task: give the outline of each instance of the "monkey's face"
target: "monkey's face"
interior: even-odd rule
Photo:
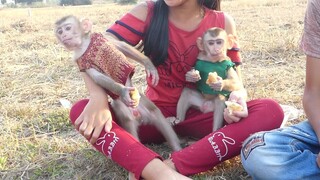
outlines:
[[[69,18],[62,23],[56,27],[56,29],[55,33],[57,38],[58,38],[59,42],[63,44],[66,48],[67,49],[71,51],[81,47],[82,39],[82,30],[80,25],[75,19],[71,18]]]
[[[203,38],[203,43],[204,49],[207,55],[207,56],[212,57],[218,57],[225,56],[227,48],[226,45],[226,41],[225,43],[226,37],[222,35],[224,34],[219,34],[218,36],[214,37],[213,38],[210,34],[206,34]]]

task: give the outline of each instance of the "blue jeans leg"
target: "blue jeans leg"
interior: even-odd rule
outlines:
[[[306,120],[295,125],[277,129],[272,131],[260,132],[254,134],[245,140],[241,152],[241,158],[244,168],[253,179],[261,180],[265,179],[280,180],[320,180],[320,169],[317,165],[316,158],[320,150],[319,142],[316,135],[308,121]]]

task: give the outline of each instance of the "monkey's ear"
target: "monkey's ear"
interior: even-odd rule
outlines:
[[[197,41],[197,46],[200,51],[204,51],[203,41],[202,37],[198,37],[196,43]]]
[[[230,34],[227,36],[227,49],[232,49],[232,48],[234,45],[236,41],[236,37],[234,35]]]
[[[92,29],[92,23],[89,19],[85,18],[81,20],[81,25],[84,32],[86,34],[90,33]]]

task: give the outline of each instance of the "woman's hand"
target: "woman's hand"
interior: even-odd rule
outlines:
[[[200,80],[201,78],[199,73],[200,72],[194,69],[192,69],[186,73],[185,77],[187,82],[196,82]]]
[[[224,118],[228,124],[229,124],[240,121],[242,117],[243,118],[244,118],[248,116],[248,110],[246,102],[247,94],[246,90],[245,89],[241,89],[241,90],[231,92],[231,93],[228,100],[229,101],[235,102],[239,104],[243,107],[243,110],[241,111],[233,111],[231,114],[230,111],[226,108],[225,107],[224,114]]]
[[[88,103],[80,115],[75,122],[75,126],[84,137],[89,140],[90,143],[93,144],[96,142],[103,129],[108,133],[112,127],[112,118],[108,103],[108,97],[104,89],[99,86],[89,77],[87,73],[81,71],[82,78],[84,79],[87,90],[88,89],[90,96],[89,102]]]
[[[90,143],[93,144],[96,142],[103,128],[108,133],[112,127],[112,118],[111,113],[108,106],[108,103],[99,99],[95,99],[91,98],[81,114],[80,115],[75,122],[75,126],[84,137],[89,140]]]

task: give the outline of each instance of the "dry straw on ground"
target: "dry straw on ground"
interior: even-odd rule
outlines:
[[[126,179],[127,174],[123,169],[93,150],[89,144],[79,135],[75,131],[69,123],[68,110],[61,106],[59,99],[64,98],[74,102],[88,95],[77,70],[70,58],[70,54],[64,50],[56,41],[53,32],[53,24],[57,18],[70,13],[82,17],[89,17],[94,23],[95,31],[102,32],[133,6],[120,6],[112,3],[89,6],[73,7],[63,7],[0,9],[0,85],[0,178],[6,179]],[[249,99],[264,98],[274,98],[280,103],[302,109],[301,98],[303,92],[305,71],[304,55],[299,51],[297,46],[303,26],[303,16],[307,0],[258,0],[254,1],[244,0],[225,0],[222,4],[222,9],[234,17],[237,24],[238,33],[242,49],[244,82],[248,91]],[[193,176],[194,179],[250,179],[243,169],[238,157],[215,167],[212,171]],[[167,145],[147,145],[165,157],[170,153]],[[135,83],[143,91],[144,85],[140,81],[144,76],[140,68],[135,77]],[[298,117],[295,121],[286,123],[289,124],[301,121],[304,117]]]

